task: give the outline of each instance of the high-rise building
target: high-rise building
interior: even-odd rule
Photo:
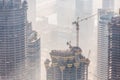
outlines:
[[[27,20],[27,14],[26,16],[27,8],[27,2],[25,1],[22,2],[21,0],[0,0],[0,80],[25,80],[25,73],[24,75],[25,67],[25,28]]]
[[[114,10],[114,6],[115,0],[102,0],[102,8],[105,9]]]
[[[111,20],[114,15],[115,15],[113,11],[114,7],[114,0],[102,0],[102,9],[99,9],[98,12],[98,37],[97,46],[98,44],[97,51],[97,79],[100,80],[107,80],[108,76],[108,24]]]
[[[108,46],[109,44],[108,49],[108,79],[106,80],[120,80],[120,16],[116,16],[115,18],[114,16],[108,26],[109,32],[109,41]]]
[[[32,26],[31,23],[27,23],[29,24],[26,26],[26,41],[27,39],[26,44],[26,65],[27,75],[26,73],[27,77],[26,75],[27,79],[28,80],[40,80],[40,39],[37,34],[37,32],[32,30]]]
[[[108,63],[107,65],[108,61],[108,22],[110,22],[112,17],[113,17],[114,13],[115,12],[108,11],[101,9],[100,8],[98,12],[99,12],[98,16],[99,14],[98,23],[98,48],[97,63],[97,72],[98,80],[107,80],[108,73],[107,69],[108,71]]]
[[[90,61],[82,55],[82,50],[78,47],[72,47],[70,44],[70,49],[62,51],[60,50],[53,50],[50,52],[51,60],[51,62],[48,58],[45,62],[45,64],[47,76],[46,75],[47,80],[88,80],[88,66]]]

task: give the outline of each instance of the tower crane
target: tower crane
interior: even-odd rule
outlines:
[[[78,16],[77,19],[77,20],[73,22],[71,23],[76,26],[76,46],[79,47],[79,30],[80,24],[79,23],[89,19],[97,15],[97,14],[97,13],[90,16],[86,17],[82,19],[81,20]]]

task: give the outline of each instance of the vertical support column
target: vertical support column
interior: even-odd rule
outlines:
[[[60,80],[64,80],[64,76],[63,78],[64,74],[63,72],[65,68],[65,66],[60,66],[61,73],[61,77],[62,79]]]
[[[79,63],[74,63],[74,65],[76,68],[76,75],[75,73],[76,77],[76,80],[78,80],[77,73],[77,71],[79,67]]]
[[[45,80],[48,80],[48,73],[49,75],[48,71],[49,67],[46,67],[46,77],[47,79]]]
[[[86,80],[88,80],[88,63],[85,67],[86,71]]]
[[[55,74],[55,66],[53,66],[54,70],[54,77],[53,75],[54,80],[56,79]]]
[[[82,65],[83,65],[83,66],[81,70],[82,70],[81,80],[87,80],[85,79],[86,77],[86,67],[84,61]]]
[[[78,65],[77,67],[76,65],[76,80],[78,79],[77,76]]]
[[[50,66],[49,67],[50,61],[51,60],[47,59],[44,64],[45,64],[46,72],[46,77],[47,79],[45,80],[48,80],[48,70]]]
[[[56,72],[56,69],[55,71],[56,65],[56,63],[54,63],[52,64],[53,68],[54,72],[53,71],[54,75],[53,76],[54,80],[56,80],[56,74],[55,76]]]

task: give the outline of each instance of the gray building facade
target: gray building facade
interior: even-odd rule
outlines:
[[[108,72],[108,24],[111,20],[112,16],[113,18],[114,12],[108,11],[104,9],[99,9],[98,12],[99,12],[98,17],[99,15],[98,22],[98,43],[97,54],[98,52],[97,57],[97,72],[98,80],[107,80]]]
[[[26,80],[24,79],[25,77],[25,73],[24,75],[25,67],[25,28],[27,20],[26,17],[27,6],[27,2],[25,1],[22,2],[21,0],[0,0],[0,80]]]
[[[115,18],[114,16],[108,26],[109,28],[108,27],[109,33],[109,39],[108,54],[108,80],[120,80],[120,16],[116,16]]]
[[[113,10],[114,10],[114,0],[102,0],[102,9],[99,9],[98,12],[98,36],[97,40],[98,38],[97,45],[97,80],[107,80],[108,78],[108,48],[109,44],[108,46],[109,40],[108,38],[109,34],[108,27],[108,23],[110,22],[112,18],[115,14]]]

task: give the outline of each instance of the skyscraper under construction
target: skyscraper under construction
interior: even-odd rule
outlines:
[[[72,46],[67,50],[62,51],[60,50],[61,51],[57,50],[53,50],[50,52],[51,60],[51,62],[48,58],[45,62],[45,65],[47,73],[47,80],[88,80],[88,66],[90,61],[82,55],[82,50],[78,47],[72,47]]]
[[[75,47],[73,46],[68,42],[67,45],[69,45],[69,49],[67,50],[53,50],[50,52],[51,60],[51,62],[48,58],[45,62],[45,64],[47,76],[46,75],[47,80],[88,80],[88,66],[90,62],[88,58],[86,58],[82,55],[82,51],[80,47],[79,46],[79,22],[75,22],[77,21],[73,22],[76,24],[76,29],[77,33],[76,38],[76,43],[77,43]]]

